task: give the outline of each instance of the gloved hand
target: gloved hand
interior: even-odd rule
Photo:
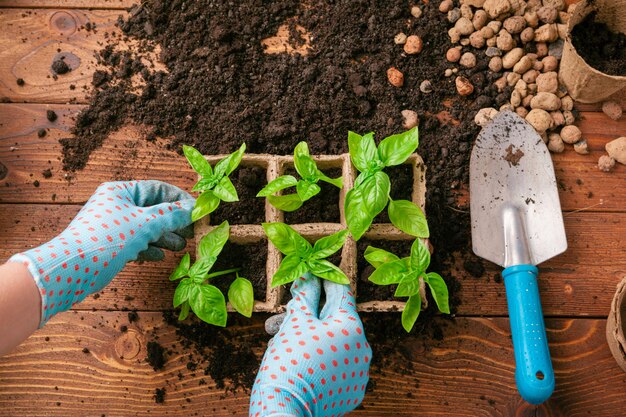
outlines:
[[[349,287],[324,280],[326,302],[322,311],[318,314],[321,286],[319,279],[308,273],[292,284],[291,291],[293,297],[287,306],[287,313],[278,333],[268,344],[251,396],[249,415],[253,417],[268,416],[340,416],[355,409],[362,402],[369,376],[369,368],[372,352],[364,333],[361,321],[356,311],[356,304]]]
[[[174,186],[158,181],[132,181],[128,182],[111,182],[102,184],[70,224],[66,230],[46,244],[11,257],[10,262],[20,262],[27,266],[40,291],[42,304],[40,328],[55,314],[67,310],[90,294],[97,292],[108,284],[127,262],[140,258],[147,260],[161,260],[164,255],[160,248],[182,250],[186,244],[185,237],[190,234],[191,214],[195,201],[189,194]]]

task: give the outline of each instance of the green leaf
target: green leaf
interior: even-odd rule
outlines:
[[[419,293],[420,289],[420,285],[419,276],[417,272],[412,272],[404,277],[404,279],[399,283],[394,295],[396,297],[408,297]]]
[[[305,142],[299,142],[294,151],[294,162],[295,168],[298,173],[302,178],[307,179],[318,179],[318,174],[317,176],[318,171],[317,166],[315,162],[310,156],[307,143]]]
[[[181,280],[175,291],[173,299],[173,307],[175,308],[177,307],[189,299],[190,294],[191,290],[194,285],[193,281],[189,278],[184,278],[186,279]]]
[[[326,260],[311,260],[307,263],[312,273],[317,277],[341,284],[350,284],[349,280],[343,271],[338,267],[330,262]]]
[[[419,239],[416,239],[412,245],[411,249],[410,262],[412,270],[417,272],[420,274],[426,271],[430,263],[430,253],[426,244]]]
[[[429,272],[424,276],[424,280],[429,287],[430,287],[431,293],[438,307],[439,311],[444,312],[442,313],[450,314],[449,303],[449,295],[447,286],[445,282],[442,277],[438,274],[434,272]]]
[[[227,221],[224,221],[218,226],[214,228],[201,239],[198,248],[199,257],[202,259],[210,257],[217,257],[221,252],[229,237],[229,225]]]
[[[320,180],[330,184],[340,189],[344,188],[343,187],[343,178],[339,177],[335,179],[333,179],[327,176],[320,171],[319,170],[318,175]]]
[[[387,285],[400,283],[406,275],[410,273],[409,266],[409,258],[404,258],[399,260],[383,264],[370,275],[369,280],[370,281],[378,285]]]
[[[303,202],[297,194],[292,194],[288,195],[275,196],[271,195],[267,197],[268,201],[275,207],[280,210],[287,212],[295,211],[302,206]]]
[[[392,224],[400,230],[410,235],[420,238],[425,238],[429,237],[429,230],[427,221],[423,212],[417,205],[407,200],[393,200],[389,203],[388,214]]]
[[[198,284],[202,282],[207,279],[207,274],[217,259],[215,256],[207,256],[197,260],[189,270],[189,276]]]
[[[316,241],[313,247],[313,252],[310,259],[322,259],[327,257],[333,254],[342,248],[345,242],[348,232],[347,230],[343,230],[328,236],[327,236]]]
[[[211,176],[207,178],[201,178],[194,186],[191,191],[194,192],[201,192],[213,189],[215,186],[216,182],[213,176]]]
[[[239,165],[241,161],[247,145],[243,143],[238,150],[234,152],[218,162],[215,166],[215,173],[218,178],[230,175]]]
[[[218,326],[225,327],[227,320],[227,314],[225,298],[221,291],[216,286],[206,284],[204,285],[198,285],[194,286],[191,292],[189,301],[191,309],[199,318],[207,323]]]
[[[368,170],[369,162],[378,159],[378,155],[376,149],[373,132],[367,133],[366,135],[362,136],[354,132],[348,131],[348,141],[350,157],[354,166],[361,172]]]
[[[228,299],[236,311],[246,317],[251,317],[254,304],[254,296],[252,283],[248,280],[239,276],[230,286],[228,292]]]
[[[214,211],[220,204],[220,200],[213,192],[209,190],[202,193],[198,198],[195,203],[194,209],[192,211],[192,223],[207,215]]]
[[[283,223],[276,222],[274,223],[263,223],[262,225],[268,238],[280,252],[286,255],[297,255],[301,257],[307,256],[310,252],[312,248],[311,244],[301,236],[291,227]]]
[[[190,254],[186,253],[182,258],[180,262],[176,268],[171,274],[169,278],[170,281],[174,281],[184,277],[188,276],[190,264]]]
[[[417,126],[412,129],[400,134],[390,136],[382,140],[378,147],[378,155],[386,167],[398,165],[404,162],[417,148],[419,144],[419,136]]]
[[[181,305],[181,310],[178,319],[179,321],[183,321],[184,320],[188,317],[190,308],[189,303],[190,302],[186,301]]]
[[[306,180],[298,181],[296,188],[298,197],[299,196],[300,200],[304,202],[318,194],[321,190],[320,186],[315,183]]]
[[[344,206],[346,218],[347,226],[354,239],[358,241],[363,234],[368,230],[373,220],[374,216],[371,216],[365,206],[362,192],[360,188],[353,188],[347,192]]]
[[[272,181],[263,188],[257,195],[257,197],[266,197],[284,189],[297,185],[298,181],[296,178],[290,175],[285,175],[279,177]]]
[[[213,175],[213,171],[210,165],[201,153],[191,146],[183,145],[183,152],[188,161],[194,170],[203,177],[207,178]]]
[[[236,190],[230,179],[228,177],[224,176],[216,186],[213,190],[213,194],[223,201],[228,202],[232,202],[239,201],[238,195]]]
[[[421,309],[421,297],[418,293],[417,295],[410,296],[407,302],[402,313],[402,319],[401,319],[403,327],[407,332],[407,333],[411,331],[420,313]]]
[[[363,201],[364,205],[372,219],[382,211],[386,207],[389,200],[390,187],[391,185],[388,175],[382,171],[378,171],[363,182],[360,187],[363,197]]]
[[[365,259],[374,267],[377,268],[383,264],[399,260],[400,258],[394,254],[379,248],[368,246],[365,251],[364,254]]]
[[[284,257],[278,269],[272,279],[272,287],[274,287],[292,282],[303,275],[307,272],[307,264],[300,257],[294,254]]]

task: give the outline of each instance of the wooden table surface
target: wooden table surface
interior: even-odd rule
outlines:
[[[366,397],[363,409],[353,413],[358,416],[615,416],[626,415],[626,377],[613,360],[605,339],[605,324],[616,283],[626,275],[626,166],[620,165],[610,174],[600,172],[595,165],[607,141],[626,134],[626,119],[611,121],[593,106],[582,106],[582,119],[579,124],[592,154],[582,157],[569,148],[554,159],[569,246],[568,252],[541,265],[540,287],[556,378],[556,390],[551,400],[537,408],[521,401],[514,383],[514,364],[503,285],[491,279],[498,270],[490,266],[485,277],[476,280],[460,268],[457,274],[462,284],[458,318],[443,328],[444,338],[440,341],[418,336],[406,340],[413,353],[413,374],[405,375],[390,370],[373,373],[377,389]],[[97,50],[131,0],[4,0],[0,5],[0,94],[6,103],[0,105],[0,161],[9,169],[0,191],[0,259],[6,260],[11,254],[37,245],[60,233],[99,183],[120,178],[161,179],[190,190],[195,177],[179,155],[161,148],[161,144],[138,140],[138,129],[130,126],[114,134],[94,153],[87,168],[73,175],[62,171],[58,139],[67,136],[75,115],[82,107],[95,65],[92,51]],[[186,359],[180,356],[171,357],[163,370],[155,372],[145,361],[147,341],[156,334],[164,346],[175,340],[174,329],[165,323],[160,312],[170,307],[174,288],[166,278],[180,255],[169,255],[162,264],[129,265],[97,299],[89,297],[73,311],[60,314],[17,349],[0,360],[0,416],[132,416],[246,415],[248,399],[246,393],[226,394],[211,382],[201,386],[185,367]],[[75,53],[81,60],[81,67],[56,81],[48,77],[50,64],[57,48]],[[127,309],[137,309],[141,318],[121,334],[118,326],[128,323]],[[167,386],[166,403],[154,403],[154,389]],[[45,113],[50,108],[60,116],[56,123],[47,122]],[[411,395],[398,395],[398,386],[416,386]],[[88,21],[96,23],[97,31],[88,32],[79,28]],[[48,127],[48,134],[40,139],[36,131]],[[44,179],[42,171],[49,168],[54,176]],[[20,76],[28,82],[21,88],[15,82]],[[252,326],[262,325],[258,318]]]

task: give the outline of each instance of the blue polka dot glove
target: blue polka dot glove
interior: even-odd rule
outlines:
[[[364,334],[362,323],[356,311],[355,300],[348,286],[325,281],[326,305],[318,314],[321,286],[319,279],[307,273],[303,278],[293,282],[291,289],[292,298],[287,307],[287,313],[278,333],[269,343],[251,395],[250,417],[271,416],[291,416],[338,417],[353,410],[362,402],[369,377],[369,368],[372,352]]]
[[[102,184],[77,215],[65,231],[49,242],[34,249],[13,256],[9,261],[25,263],[40,290],[42,304],[40,328],[55,314],[67,310],[87,296],[104,288],[123,267],[127,262],[135,260],[156,260],[164,258],[160,248],[179,250],[185,247],[185,238],[190,235],[191,214],[195,201],[189,194],[171,185],[158,181],[135,181],[131,182],[111,182]]]

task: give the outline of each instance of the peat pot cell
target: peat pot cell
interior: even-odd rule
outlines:
[[[240,268],[239,276],[247,278],[253,284],[254,292],[254,299],[258,301],[265,301],[267,284],[266,273],[267,247],[268,247],[266,239],[258,242],[247,244],[240,244],[231,242],[227,242],[210,272],[215,272],[235,268]],[[235,273],[233,273],[211,279],[210,283],[218,287],[226,297],[230,284],[235,280]]]
[[[393,200],[412,200],[413,182],[414,181],[413,174],[413,166],[409,164],[402,164],[397,166],[386,168],[385,171],[389,176],[391,183],[390,195]],[[387,212],[387,208],[386,207],[374,220],[373,224],[390,223],[390,222]]]
[[[267,184],[266,169],[258,166],[241,166],[229,176],[239,196],[239,201],[230,203],[221,202],[218,208],[210,216],[210,225],[218,225],[227,219],[230,224],[259,224],[265,221],[265,198],[256,198],[256,194]]]
[[[293,212],[284,212],[285,223],[290,224],[317,223],[323,222],[326,223],[340,223],[340,212],[339,207],[340,189],[323,181],[319,181],[318,184],[321,189],[320,193],[308,200],[297,210]],[[341,168],[320,168],[329,178],[337,178],[342,176],[342,172]],[[284,175],[291,175],[299,179],[300,178],[294,168],[289,167],[285,171]],[[295,192],[295,187],[287,190],[287,193]]]
[[[280,305],[285,305],[292,299],[290,290],[292,283],[287,284],[289,285],[284,285],[282,289],[282,294],[280,300]],[[342,249],[326,259],[338,267],[340,265],[342,257]],[[320,305],[323,305],[325,298],[323,289],[320,302]]]
[[[364,256],[365,250],[370,246],[386,250],[396,255],[401,258],[409,256],[413,240],[399,240],[395,241],[389,240],[375,240],[361,239],[357,244],[357,303],[362,303],[372,301],[386,301],[395,300],[394,295],[397,285],[379,286],[369,281],[369,276],[374,272],[375,268],[368,263]]]

